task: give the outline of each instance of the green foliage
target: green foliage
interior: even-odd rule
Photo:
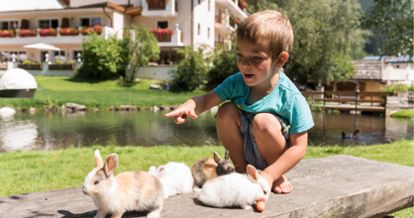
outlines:
[[[381,55],[408,55],[413,56],[414,46],[414,27],[413,29],[414,21],[414,9],[412,6],[412,0],[399,0],[395,1],[389,0],[374,0],[374,5],[364,17],[364,26],[370,29],[373,33],[370,39],[371,41],[369,46],[373,46],[374,41],[378,41],[377,45],[379,50],[373,50],[374,54]]]
[[[230,50],[225,47],[217,47],[213,58],[213,64],[212,68],[208,71],[208,77],[207,88],[210,89],[216,86],[233,73],[238,72],[238,69],[236,61],[236,55],[235,46],[232,46],[232,49]]]
[[[114,37],[106,39],[95,34],[91,35],[93,36],[87,38],[82,44],[83,50],[83,63],[77,75],[77,77],[102,80],[113,79],[117,78],[120,71],[122,71],[122,64],[121,48],[116,38]]]
[[[285,67],[285,72],[292,78],[301,83],[305,83],[310,80],[325,82],[329,82],[335,79],[345,79],[351,76],[350,70],[351,60],[356,58],[360,58],[363,54],[363,50],[364,38],[368,33],[360,28],[360,20],[362,16],[362,11],[357,0],[340,1],[332,0],[311,0],[307,1],[295,0],[284,1],[282,0],[276,0],[272,3],[265,0],[259,0],[254,2],[249,9],[251,11],[267,9],[276,9],[288,16],[293,28],[295,40],[293,48],[290,54],[289,61]],[[345,67],[345,69],[338,69],[341,67]]]
[[[410,119],[414,118],[414,110],[412,109],[403,109],[401,110],[400,110],[396,112],[391,114],[391,117],[398,118],[406,118]]]
[[[192,91],[202,87],[206,84],[207,74],[209,67],[209,61],[205,59],[201,49],[195,51],[190,47],[186,47],[177,50],[177,54],[182,57],[181,61],[178,63],[177,68],[173,71],[173,75],[174,79],[171,83],[172,90],[179,91]]]
[[[408,86],[404,84],[394,84],[390,85],[386,85],[386,86],[382,88],[382,91],[396,94],[399,92],[405,92],[409,90],[409,86]]]

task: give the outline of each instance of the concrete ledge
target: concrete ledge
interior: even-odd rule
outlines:
[[[276,218],[301,217],[333,217],[337,218],[362,217],[383,217],[387,214],[413,205],[414,199],[414,168],[391,164],[382,163],[354,157],[340,155],[326,158],[304,160],[288,174],[295,187],[294,191],[287,195],[278,195],[272,194],[264,213],[259,213],[248,210],[226,208],[222,209],[206,207],[195,203],[193,199],[194,195],[186,195],[174,197],[166,200],[162,214],[162,218],[186,218],[201,217],[206,218],[229,217],[247,218],[258,217]],[[64,190],[5,197],[0,199],[0,211],[1,217],[16,217],[20,218],[41,217],[92,217],[95,212],[94,204],[90,198],[83,195],[80,189],[69,189]],[[144,217],[146,213],[128,213],[123,217]]]

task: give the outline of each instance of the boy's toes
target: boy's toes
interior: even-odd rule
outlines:
[[[272,191],[277,194],[285,194],[290,193],[293,189],[293,187],[289,180],[285,177],[284,176],[280,178],[273,183],[273,187]]]

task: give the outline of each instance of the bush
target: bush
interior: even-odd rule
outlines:
[[[235,46],[232,46],[233,49],[229,50],[229,49],[223,47],[223,48],[218,47],[215,51],[215,54],[213,60],[213,67],[208,71],[207,88],[211,89],[215,87],[222,82],[229,76],[234,73],[239,71],[237,66],[236,57],[236,51],[234,50]]]
[[[102,80],[113,79],[119,77],[119,72],[123,72],[122,71],[123,66],[121,65],[122,59],[121,52],[121,48],[116,38],[105,39],[102,37],[98,37],[95,33],[91,37],[84,41],[82,45],[83,49],[83,63],[76,76],[79,77],[85,78]]]
[[[208,60],[206,61],[203,54],[201,50],[195,51],[190,47],[186,47],[177,50],[178,55],[183,57],[179,63],[178,63],[177,67],[173,72],[173,76],[174,78],[171,85],[171,89],[177,91],[192,91],[198,88],[203,87],[206,83],[207,74],[208,68]]]

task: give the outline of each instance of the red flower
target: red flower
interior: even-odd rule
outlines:
[[[59,34],[63,36],[72,36],[77,35],[79,34],[79,30],[78,29],[69,27],[70,28],[62,28],[59,30]]]
[[[83,27],[81,30],[82,35],[87,35],[93,33],[97,33],[98,35],[101,34],[102,30],[102,27],[100,25],[96,25],[93,27]]]
[[[41,37],[42,36],[56,36],[57,34],[57,33],[56,29],[52,28],[48,28],[44,29],[40,29],[39,33]]]
[[[0,30],[0,37],[15,37],[15,31],[13,30]]]
[[[20,29],[19,34],[20,37],[35,36],[37,35],[37,30],[35,29]]]

